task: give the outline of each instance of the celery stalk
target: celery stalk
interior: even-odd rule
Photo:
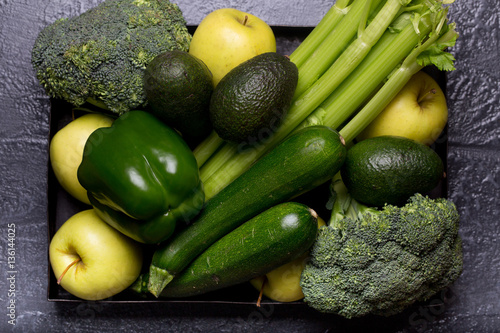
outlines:
[[[215,131],[211,131],[213,132],[197,146],[193,151],[193,153],[197,161],[198,167],[201,168],[204,164],[220,146],[224,141],[224,140],[219,137]]]
[[[390,78],[359,112],[340,130],[340,133],[348,143],[362,132],[365,127],[378,116],[378,115],[389,103],[411,78],[415,74],[419,71],[424,68],[425,63],[420,62],[418,57],[430,47],[441,44],[442,48],[449,46],[458,37],[458,33],[452,28],[440,37],[437,32],[423,44],[412,51],[412,52],[404,61],[401,67],[391,74]]]
[[[314,51],[307,60],[301,64],[299,72],[299,79],[295,93],[295,98],[297,98],[309,88],[328,68],[339,56],[345,49],[353,39],[358,31],[359,26],[364,26],[367,21],[367,15],[372,7],[377,6],[382,0],[355,0],[351,5],[349,11],[345,16],[323,41]],[[292,61],[295,58],[291,57]]]
[[[254,162],[263,155],[268,147],[262,144],[256,143],[254,145],[248,144],[238,146],[231,143],[225,143],[212,159],[209,160],[200,170],[200,176],[204,184],[205,195],[206,201],[220,191],[224,187],[246,170]]]
[[[205,188],[206,180],[208,179],[221,168],[222,168],[225,163],[236,155],[238,154],[237,146],[234,143],[226,142],[221,145],[219,149],[214,156],[217,158],[212,158],[206,162],[200,170],[200,177],[203,182]]]
[[[290,55],[290,60],[299,68],[311,55],[336,26],[340,23],[342,19],[349,11],[352,0],[338,0],[328,11],[323,17],[318,24],[294,51]],[[195,148],[193,152],[200,168],[204,165],[207,161],[225,142],[213,131],[210,136],[203,141]],[[210,170],[216,170],[220,164],[220,160],[216,165],[209,166],[202,174],[206,177],[211,174]],[[230,149],[234,151],[234,147],[225,147],[226,151]],[[357,0],[361,2],[366,0]]]
[[[207,200],[250,167],[250,165],[300,126],[314,124],[314,121],[303,121],[313,112],[313,120],[321,117],[325,125],[336,124],[335,128],[346,122],[355,110],[361,108],[377,91],[391,72],[398,70],[403,60],[415,48],[438,32],[436,17],[445,17],[446,13],[440,0],[413,0],[410,7],[404,7],[399,0],[387,0],[366,28],[360,27],[361,36],[353,41],[324,75],[313,84],[301,97],[294,101],[283,123],[274,135],[263,143],[256,143],[236,146],[225,144],[207,162],[201,170]],[[420,63],[431,63],[435,60],[436,44],[431,44],[419,55]],[[336,115],[339,110],[331,105],[342,106],[357,96],[356,105],[350,106],[351,110]],[[346,127],[344,133],[350,137],[363,125],[363,120],[351,127]],[[406,29],[386,28],[391,24],[402,23],[393,21],[396,16],[405,23]],[[330,104],[337,93],[341,100]],[[429,53],[427,59],[421,60],[425,52]],[[358,120],[364,116],[367,111],[358,116]],[[400,14],[406,10],[412,12]],[[360,74],[364,79],[359,80]],[[445,0],[447,4],[451,0]],[[360,24],[356,23],[356,29]]]
[[[336,129],[352,115],[383,83],[383,82],[420,41],[422,37],[427,35],[432,29],[430,19],[424,17],[420,22],[420,35],[416,32],[412,23],[408,20],[405,27],[398,33],[387,31],[372,51],[350,76],[345,79],[342,83],[299,127],[307,126],[318,123],[329,126]]]
[[[402,0],[387,0],[383,7],[371,22],[364,30],[360,36],[358,36],[320,78],[295,100],[288,112],[289,114],[296,112],[300,113],[307,112],[309,113],[316,108],[328,97],[357,66],[369,52],[392,22],[403,7]],[[356,22],[356,30],[359,26],[359,22]],[[409,0],[404,1],[408,4]]]
[[[244,152],[233,145],[224,145],[201,170],[201,177],[204,184],[206,198],[208,199],[246,170],[255,160],[259,158],[267,151],[276,145],[282,140],[294,129],[341,83],[344,78],[350,74],[369,52],[403,7],[402,0],[388,0],[366,28],[362,31],[362,35],[353,41],[329,69],[303,94],[292,104],[283,123],[270,139],[263,144],[258,144]],[[360,22],[354,22],[356,31],[358,30]],[[361,9],[365,9],[366,1],[362,1]]]
[[[297,48],[292,53],[290,56],[291,61],[295,63],[300,68],[304,62],[308,59],[315,50],[342,19],[346,15],[350,8],[349,6],[352,0],[338,0],[327,12],[323,17],[318,24]]]

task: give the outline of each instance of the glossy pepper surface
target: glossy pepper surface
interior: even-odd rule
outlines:
[[[142,243],[157,243],[167,239],[174,231],[177,223],[186,223],[200,211],[204,203],[204,193],[196,161],[191,150],[178,133],[146,111],[130,111],[119,117],[110,128],[99,128],[91,134],[85,145],[82,161],[78,169],[78,179],[87,192],[91,204],[102,219],[126,235]]]

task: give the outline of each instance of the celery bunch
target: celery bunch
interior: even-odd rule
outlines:
[[[452,0],[338,0],[317,26],[289,57],[299,68],[299,80],[293,102],[283,123],[273,135],[263,141],[247,142],[238,145],[224,142],[214,133],[197,147],[194,152],[198,162],[207,200],[249,168],[249,166],[293,132],[303,127],[318,124],[329,126],[339,131],[347,142],[351,141],[379,114],[416,72],[429,65],[433,65],[444,71],[453,70],[454,57],[445,51],[447,47],[453,46],[458,36],[453,23],[449,23],[447,16],[448,10],[447,4],[452,4]]]

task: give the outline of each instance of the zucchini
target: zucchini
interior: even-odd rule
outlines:
[[[340,169],[347,154],[343,139],[335,130],[325,126],[310,126],[297,131],[260,159],[244,173],[206,202],[205,206],[193,223],[176,234],[158,248],[153,255],[149,273],[148,290],[157,297],[165,286],[193,260],[216,241],[246,221],[269,208],[308,191],[331,179]]]
[[[217,241],[199,256],[185,269],[168,284],[161,294],[162,297],[187,297],[201,294],[246,282],[253,278],[265,274],[278,267],[299,257],[311,247],[316,237],[317,229],[317,214],[307,206],[296,202],[286,202],[273,207],[256,216],[243,224]]]

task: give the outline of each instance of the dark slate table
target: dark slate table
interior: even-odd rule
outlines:
[[[302,305],[268,305],[259,309],[252,305],[189,303],[126,304],[55,302],[47,301],[48,268],[47,203],[48,146],[50,101],[35,79],[30,62],[30,51],[36,36],[43,27],[61,17],[77,15],[95,5],[102,0],[0,0],[0,169],[0,266],[2,272],[0,282],[0,331],[33,332],[99,332],[108,332],[123,329],[130,331],[146,331],[299,332],[349,332],[363,329],[375,332],[500,332],[500,229],[499,225],[500,185],[500,138],[499,83],[500,79],[499,12],[497,0],[459,1],[451,7],[450,16],[458,25],[461,35],[454,50],[457,70],[447,76],[447,90],[450,112],[448,135],[448,195],[458,206],[462,215],[461,234],[463,238],[464,272],[454,285],[429,302],[415,306],[400,315],[389,318],[369,317],[350,321],[334,316],[320,314]],[[334,1],[320,0],[187,1],[176,1],[184,12],[189,25],[195,26],[209,11],[222,7],[234,7],[254,13],[273,26],[314,26]],[[277,28],[279,52],[290,53],[301,40],[300,29],[285,30]],[[15,273],[9,273],[8,246],[14,246]],[[15,327],[9,323],[11,312],[15,315]],[[15,300],[15,310],[7,308]]]

